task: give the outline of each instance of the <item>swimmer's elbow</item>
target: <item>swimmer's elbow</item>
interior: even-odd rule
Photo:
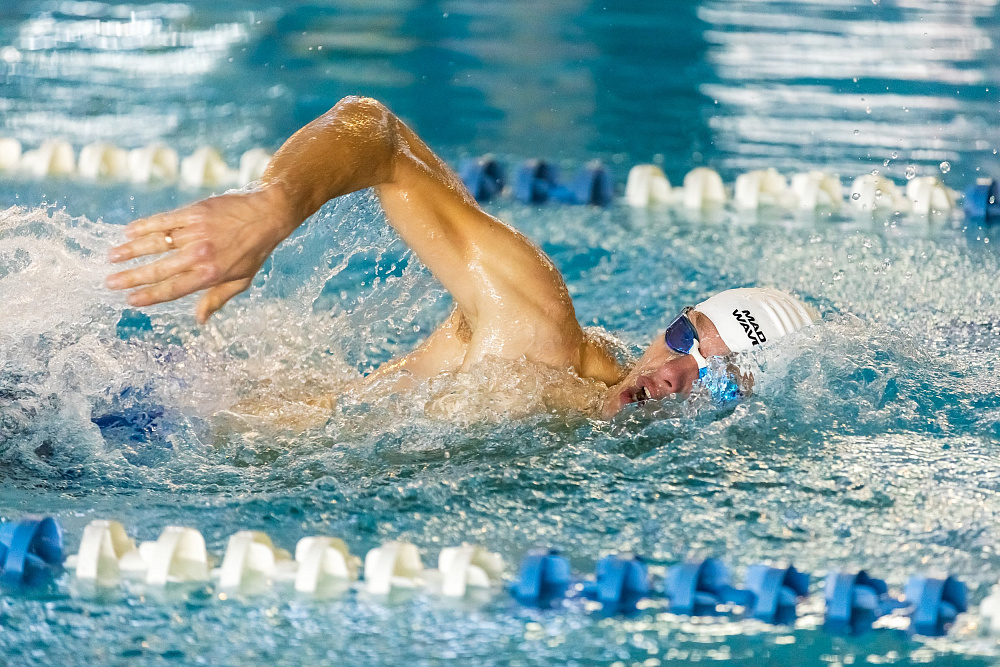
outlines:
[[[376,99],[360,96],[346,96],[336,103],[326,115],[329,121],[341,131],[355,136],[359,150],[362,146],[369,157],[381,157],[388,163],[392,162],[399,145],[399,120],[391,110]]]
[[[373,98],[354,95],[350,95],[342,98],[331,108],[330,113],[340,116],[346,116],[374,118],[384,118],[392,113],[384,104]]]

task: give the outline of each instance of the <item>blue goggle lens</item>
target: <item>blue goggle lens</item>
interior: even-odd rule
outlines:
[[[667,346],[672,350],[681,354],[689,354],[693,346],[694,341],[698,339],[697,331],[688,318],[686,313],[691,309],[687,308],[666,328],[664,336]]]

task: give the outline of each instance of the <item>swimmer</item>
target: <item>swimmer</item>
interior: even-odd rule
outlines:
[[[603,383],[608,387],[599,410],[608,419],[628,404],[688,393],[700,377],[721,402],[733,399],[741,391],[732,379],[709,378],[707,358],[724,356],[773,341],[816,320],[816,313],[793,297],[774,289],[740,289],[725,291],[679,314],[652,342],[632,368],[622,368],[606,341],[580,327],[566,284],[550,258],[521,233],[482,210],[453,171],[386,107],[372,99],[349,97],[294,134],[274,155],[256,188],[216,196],[130,223],[125,230],[129,241],[110,250],[109,259],[113,263],[162,254],[156,261],[108,276],[107,287],[117,290],[131,289],[128,304],[140,308],[202,292],[194,313],[201,324],[249,285],[274,248],[328,200],[365,188],[374,188],[389,223],[452,296],[456,305],[450,316],[411,353],[382,365],[368,379],[396,377],[395,391],[445,372],[467,371],[488,356],[533,361]]]

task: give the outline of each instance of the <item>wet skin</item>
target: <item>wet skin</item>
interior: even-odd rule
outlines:
[[[374,99],[348,97],[291,137],[273,157],[263,178],[254,190],[219,195],[131,223],[125,230],[128,241],[110,250],[109,261],[116,263],[140,257],[159,256],[155,261],[108,276],[109,289],[130,290],[128,304],[141,307],[201,292],[195,315],[202,324],[236,294],[245,290],[272,250],[327,200],[365,188],[374,188],[391,226],[452,295],[456,309],[414,352],[383,365],[365,381],[395,377],[397,391],[446,371],[464,371],[489,355],[538,362],[604,383],[609,388],[599,412],[609,418],[630,401],[688,392],[699,374],[694,359],[668,350],[660,332],[632,370],[623,369],[599,338],[588,336],[579,325],[564,279],[549,258],[521,233],[482,210],[455,174],[402,121]],[[708,318],[694,312],[692,322],[699,331],[704,356],[729,353]]]

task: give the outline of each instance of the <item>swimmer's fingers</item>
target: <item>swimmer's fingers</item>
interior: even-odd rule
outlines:
[[[142,307],[174,300],[186,296],[210,286],[213,282],[213,276],[210,272],[196,268],[171,277],[133,292],[128,297],[128,303],[135,307]]]
[[[166,256],[154,262],[128,270],[116,273],[108,277],[105,282],[107,288],[114,290],[127,289],[144,285],[150,285],[164,281],[172,277],[191,270],[198,258],[198,254],[186,249]]]
[[[153,232],[122,244],[111,249],[108,254],[108,260],[112,263],[118,263],[145,256],[163,253],[173,249],[177,249],[182,246],[184,238],[184,230],[180,229],[170,230],[173,246],[167,242],[167,232]]]
[[[247,278],[221,284],[210,289],[201,297],[196,308],[196,316],[199,323],[203,324],[229,300],[249,287],[253,278]]]
[[[128,238],[135,239],[152,234],[160,234],[187,226],[189,221],[188,206],[174,211],[157,214],[131,222],[125,228],[125,233]]]

